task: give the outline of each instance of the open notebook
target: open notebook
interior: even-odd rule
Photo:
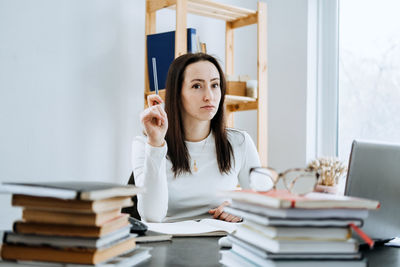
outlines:
[[[168,234],[175,236],[224,236],[231,233],[235,231],[238,223],[232,223],[214,219],[203,219],[201,220],[189,220],[177,222],[167,223],[146,223],[149,230],[156,232]]]

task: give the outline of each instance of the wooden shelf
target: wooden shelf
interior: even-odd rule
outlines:
[[[214,2],[207,0],[187,0],[187,13],[218,19],[228,22],[232,23],[234,28],[240,27],[248,25],[257,23],[257,11],[225,4]],[[151,13],[164,8],[167,8],[176,10],[176,1],[170,0],[150,0],[147,8],[147,12]]]
[[[244,96],[230,95],[226,95],[225,98],[225,103],[226,105],[237,104],[253,102],[256,102],[257,100],[258,99]]]
[[[188,13],[199,15],[203,16],[222,20],[227,21],[233,21],[246,18],[249,16],[255,15],[256,11],[224,4],[214,2],[206,0],[188,0],[187,7]],[[169,7],[172,9],[176,9],[176,5]]]

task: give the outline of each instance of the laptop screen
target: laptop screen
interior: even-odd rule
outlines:
[[[381,209],[374,211],[370,211],[368,217],[364,222],[363,230],[372,238],[377,239],[386,239],[400,236],[400,145],[354,141],[352,147],[346,184],[345,194],[351,196],[362,197],[377,200],[381,203]]]

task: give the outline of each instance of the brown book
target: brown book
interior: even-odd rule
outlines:
[[[57,212],[51,211],[37,210],[27,208],[23,210],[22,215],[23,220],[28,222],[51,223],[60,224],[81,225],[96,226],[100,226],[104,224],[108,221],[119,216],[121,214],[119,209],[98,213],[87,214],[83,213]]]
[[[2,245],[1,254],[2,259],[7,260],[32,261],[37,261],[60,262],[65,263],[88,264],[97,264],[132,250],[136,247],[135,238],[131,236],[127,238],[108,246],[99,249],[83,248],[75,247],[77,248],[48,247],[50,246],[32,246],[8,244],[7,243]]]
[[[74,212],[91,213],[97,213],[106,211],[113,210],[120,208],[132,206],[133,204],[131,197],[117,197],[98,200],[91,201],[81,200],[62,199],[46,197],[30,196],[17,194],[12,196],[12,206],[21,206],[26,208],[35,209],[45,210]]]
[[[66,236],[89,237],[101,237],[129,225],[129,220],[128,222],[129,214],[121,214],[121,215],[111,220],[106,222],[100,226],[90,226],[59,224],[42,223],[30,222],[16,221],[13,225],[14,232],[21,234],[49,235],[56,236]]]

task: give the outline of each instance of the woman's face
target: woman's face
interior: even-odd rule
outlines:
[[[198,61],[187,66],[184,72],[184,78],[182,86],[181,96],[183,108],[183,117],[184,121],[190,120],[205,121],[210,121],[217,112],[221,98],[220,77],[218,70],[213,63],[206,61]]]

